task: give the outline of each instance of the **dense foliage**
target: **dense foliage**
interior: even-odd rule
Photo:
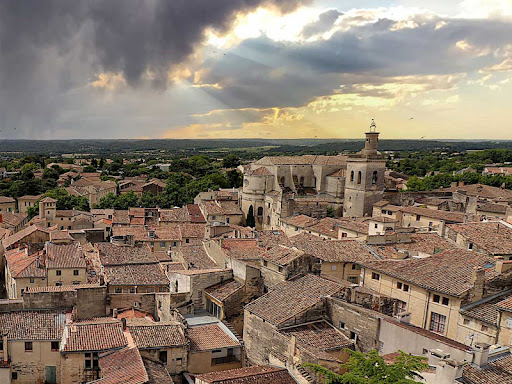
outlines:
[[[348,371],[341,375],[335,373],[317,364],[304,364],[304,366],[316,372],[319,376],[324,378],[325,384],[413,384],[420,383],[421,377],[419,372],[428,368],[428,364],[425,363],[421,357],[413,356],[400,351],[396,361],[390,364],[386,363],[376,350],[366,353],[346,349],[350,354],[349,361],[341,366]]]

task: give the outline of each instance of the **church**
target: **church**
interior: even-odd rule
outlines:
[[[376,129],[376,125],[374,121],[366,133],[365,146],[359,153],[348,155],[325,156],[317,155],[264,157],[257,161],[248,165],[244,170],[244,180],[241,195],[241,207],[245,219],[249,214],[254,216],[257,229],[279,229],[280,218],[301,214],[319,218],[327,216],[362,217],[371,215],[373,204],[382,199],[385,186],[384,177],[386,162],[385,157],[378,152],[378,141],[379,133]]]

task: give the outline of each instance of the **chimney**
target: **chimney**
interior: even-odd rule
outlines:
[[[460,362],[450,359],[446,359],[440,361],[438,365],[436,366],[435,381],[436,384],[452,384],[462,377],[464,363]]]
[[[512,268],[512,261],[505,261],[503,257],[501,256],[497,256],[495,257],[496,263],[496,272],[500,273],[500,274],[506,272]]]
[[[125,331],[127,327],[127,322],[126,318],[122,318],[121,320],[123,331]]]
[[[456,188],[457,186],[457,182],[451,182],[451,186],[452,188]]]
[[[292,335],[291,337],[290,344],[290,353],[292,357],[292,359],[295,355],[296,347],[296,336]]]
[[[438,226],[437,232],[439,236],[444,237],[445,233],[445,228],[446,228],[444,219],[443,221],[442,219],[440,223]]]
[[[395,252],[392,256],[393,259],[405,259],[409,258],[409,250],[399,249],[396,254]]]
[[[489,349],[490,345],[485,343],[476,343],[473,349],[474,349],[474,357],[473,362],[476,366],[480,368],[486,366],[488,362],[489,353]]]
[[[472,296],[473,301],[477,301],[483,298],[485,281],[485,270],[481,267],[478,266],[473,269],[472,273],[471,282],[473,284],[472,293],[473,298]]]
[[[444,350],[438,349],[432,349],[429,351],[428,360],[428,364],[431,366],[436,366],[442,361],[450,358],[450,354],[443,351]]]
[[[3,359],[4,363],[8,363],[9,359],[8,354],[8,337],[7,339],[8,333],[6,332],[4,332],[2,336],[3,346]]]
[[[111,311],[113,312],[112,315],[114,318],[117,318],[118,314],[118,310],[119,309],[115,308]]]
[[[461,187],[465,185],[465,182],[464,181],[460,181],[459,183],[459,187],[460,185]]]

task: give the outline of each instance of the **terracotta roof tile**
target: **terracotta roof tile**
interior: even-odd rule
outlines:
[[[287,320],[305,311],[320,302],[326,296],[340,292],[344,287],[341,285],[318,276],[308,274],[293,280],[285,281],[275,286],[271,291],[252,302],[247,305],[245,309],[263,319],[273,324],[278,326]]]
[[[139,349],[155,348],[184,346],[187,342],[184,333],[180,324],[169,324],[153,323],[153,324],[133,326],[129,326],[129,329],[135,343]]]
[[[29,255],[26,248],[24,249],[14,249],[6,252],[5,254],[6,262],[11,274],[15,278],[19,278],[36,277],[41,278],[46,276],[46,272],[42,262],[43,257],[41,252]],[[37,263],[38,257],[41,263]]]
[[[62,336],[66,319],[65,312],[56,311],[30,310],[4,312],[0,313],[0,330],[2,334],[7,331],[9,340],[60,340]]]
[[[211,259],[205,249],[203,243],[196,245],[184,245],[177,251],[182,258],[185,265],[188,266],[188,269],[212,269],[217,268],[217,266],[213,259]]]
[[[220,301],[223,301],[243,287],[242,284],[234,280],[227,280],[206,288],[204,291],[209,295],[214,298]]]
[[[137,241],[181,241],[181,234],[178,228],[163,228],[157,227],[146,229],[142,227],[113,227],[113,236],[120,236],[133,235],[136,242]],[[154,237],[150,237],[150,234],[154,235]]]
[[[477,222],[461,224],[453,224],[447,225],[448,228],[462,235],[471,242],[493,255],[512,254],[512,228],[502,223],[494,221],[490,221],[488,222]]]
[[[254,366],[249,367],[209,373],[196,376],[197,379],[209,384],[295,384],[297,383],[285,368],[281,368],[268,366]]]
[[[265,167],[259,167],[254,170],[250,171],[250,173],[249,174],[253,176],[271,176],[274,174]]]
[[[157,263],[158,260],[147,245],[133,246],[135,247],[118,245],[110,243],[103,242],[94,244],[98,250],[102,265],[107,266],[119,265],[136,264],[146,264]]]
[[[451,249],[429,257],[408,259],[404,260],[368,261],[365,266],[369,269],[374,270],[424,288],[454,296],[459,297],[472,287],[471,278],[475,267],[484,267],[486,279],[488,280],[492,279],[498,275],[495,268],[495,262],[488,256],[474,252],[466,251],[459,249]]]
[[[62,350],[65,352],[101,351],[120,348],[127,346],[127,341],[123,333],[121,322],[114,319],[107,318],[95,320],[71,323],[66,326],[63,339],[64,343]]]
[[[240,346],[240,343],[229,335],[217,324],[209,324],[205,325],[202,325],[189,328],[187,332],[190,342],[190,346],[191,352],[198,352],[229,347],[235,347]]]
[[[502,358],[491,361],[485,366],[480,368],[470,365],[463,366],[462,382],[466,384],[512,384],[512,355],[507,355]]]
[[[78,243],[66,244],[60,244],[48,243],[46,248],[47,258],[47,268],[86,268],[85,258],[84,257],[80,246]]]
[[[281,222],[295,227],[304,228],[309,227],[317,223],[318,223],[318,219],[312,218],[312,217],[300,214],[301,215],[296,215],[284,218],[281,219]]]
[[[169,280],[159,264],[132,264],[128,265],[107,266],[103,268],[108,282],[112,285],[142,286],[143,285],[169,285]]]
[[[409,242],[396,243],[377,245],[369,245],[367,246],[383,258],[390,259],[397,255],[399,251],[404,250],[410,252],[411,256],[423,253],[431,255],[447,250],[459,248],[456,245],[450,242],[436,233],[413,233],[410,237],[411,241]]]
[[[255,239],[220,239],[222,249],[227,256],[231,258],[243,260],[248,260],[261,259],[263,254],[265,250],[258,246],[258,241]]]
[[[450,223],[454,223],[458,222],[460,223],[464,222],[465,213],[459,212],[455,212],[439,210],[435,210],[426,208],[411,206],[412,207],[401,207],[400,211],[415,215],[418,215],[445,221]]]
[[[293,246],[305,252],[326,262],[348,262],[362,264],[366,262],[379,260],[379,258],[372,253],[369,248],[362,243],[356,240],[337,240],[311,241],[306,237],[302,236],[300,238],[292,237],[291,239]]]
[[[142,359],[148,375],[148,380],[147,384],[174,384],[174,382],[170,375],[165,366],[162,362],[152,360],[146,357]]]
[[[509,292],[505,294],[501,294],[497,297],[493,297],[487,298],[476,303],[473,303],[465,307],[461,308],[460,312],[463,316],[472,318],[497,326],[498,319],[499,307],[501,307],[500,303],[504,302],[505,304],[508,300],[512,300],[512,294]]]
[[[269,261],[278,265],[283,266],[287,265],[298,258],[302,257],[304,254],[304,252],[296,248],[290,248],[282,245],[278,245],[265,252],[263,256],[263,260]]]
[[[104,384],[145,384],[149,379],[143,362],[138,349],[132,347],[102,354],[99,359],[99,364],[101,371],[101,378],[93,383]]]

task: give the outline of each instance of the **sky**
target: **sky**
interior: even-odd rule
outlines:
[[[0,139],[145,138],[360,138],[374,119],[383,139],[512,139],[512,125],[508,113],[512,105],[512,0],[358,0],[89,0],[1,0],[0,5]]]

